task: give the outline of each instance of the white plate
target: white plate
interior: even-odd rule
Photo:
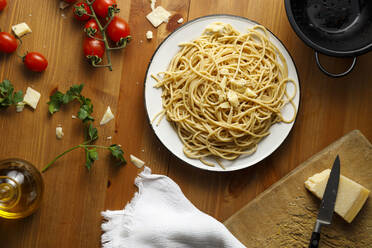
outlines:
[[[213,15],[199,18],[186,23],[168,36],[159,46],[155,52],[149,64],[145,79],[145,102],[148,118],[151,121],[158,112],[162,111],[162,101],[161,97],[162,89],[157,89],[153,87],[156,83],[151,74],[155,75],[160,72],[166,71],[170,62],[173,57],[179,50],[178,44],[183,42],[190,41],[200,36],[204,30],[210,23],[217,22],[222,22],[230,24],[241,33],[246,33],[248,28],[258,24],[250,20],[242,17],[227,15]],[[248,167],[257,163],[267,157],[278,148],[288,135],[295,122],[289,124],[281,123],[274,124],[270,129],[270,134],[259,142],[257,151],[251,155],[247,156],[242,156],[233,161],[221,160],[227,170],[222,169],[217,165],[214,167],[206,166],[197,159],[191,159],[185,156],[183,152],[183,145],[175,130],[164,117],[158,126],[154,123],[150,124],[158,138],[168,150],[180,159],[189,164],[202,169],[216,171],[232,171]],[[270,39],[278,48],[282,53],[288,65],[289,78],[293,79],[297,86],[297,90],[294,102],[298,110],[300,95],[300,86],[296,68],[290,55],[283,44],[270,32]],[[284,117],[290,118],[293,114],[293,109],[287,105],[282,111]],[[295,88],[291,85],[287,85],[289,93],[293,93]]]

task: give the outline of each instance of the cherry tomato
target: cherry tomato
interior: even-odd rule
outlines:
[[[12,35],[6,32],[0,32],[0,52],[8,53],[12,53],[13,52],[17,49],[18,45],[15,37]]]
[[[7,4],[7,0],[0,0],[0,11],[4,9],[5,8]]]
[[[90,19],[90,17],[88,15],[84,14],[84,9],[86,13],[91,14],[91,12],[89,6],[85,3],[79,3],[74,5],[73,12],[76,19],[80,21],[86,21]]]
[[[115,16],[108,26],[107,29],[107,33],[110,39],[114,42],[118,43],[118,42],[122,44],[123,40],[123,39],[127,38],[129,41],[130,29],[128,23],[123,19],[119,17]]]
[[[89,61],[89,62],[97,64],[101,62],[104,54],[105,50],[104,42],[94,39],[95,38],[86,37],[83,44],[83,48],[84,54]]]
[[[65,2],[70,3],[74,3],[78,0],[64,0]]]
[[[26,67],[32,71],[36,72],[40,72],[44,71],[47,67],[48,66],[48,62],[45,57],[41,54],[37,52],[28,52],[23,59],[23,61]]]
[[[97,22],[93,19],[90,19],[84,26],[84,32],[87,32],[85,33],[92,35],[90,36],[95,36],[97,33],[99,29]]]
[[[118,12],[116,0],[95,0],[94,4],[93,2],[93,7],[96,14],[101,17],[104,18],[108,15],[108,11],[109,7],[112,7],[114,11],[114,12]]]

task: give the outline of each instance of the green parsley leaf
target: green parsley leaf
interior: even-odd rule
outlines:
[[[95,162],[94,161],[98,160],[98,154],[96,148],[88,149],[86,147],[86,161],[85,165],[89,171],[91,169],[91,165]]]
[[[23,92],[21,91],[17,91],[19,92],[14,93],[13,98],[13,104],[16,104],[23,101]]]
[[[81,95],[82,89],[83,91],[84,84],[76,85],[77,84],[71,86],[69,91],[67,92],[71,92],[74,95],[79,96],[77,95]]]
[[[98,133],[97,128],[93,127],[93,126],[90,122],[88,129],[88,135],[90,139],[90,141],[92,141],[98,139]]]
[[[91,114],[93,111],[93,106],[90,102],[90,99],[87,100],[89,100],[88,104],[81,105],[81,106],[78,112],[78,118],[82,120],[84,122],[90,121],[94,121],[94,119],[91,115]],[[87,99],[86,97],[85,99]]]
[[[126,161],[123,156],[124,154],[124,153],[120,146],[115,144],[113,144],[108,148],[111,152],[111,155],[115,158],[120,161],[119,165],[122,164],[126,164]]]
[[[89,115],[88,110],[87,112],[86,108],[83,107],[86,105],[84,105],[81,107],[80,108],[78,112],[78,118],[84,121]]]
[[[14,88],[10,81],[8,80],[3,80],[2,84],[1,82],[0,85],[0,107],[7,107],[11,105],[15,105],[19,102],[23,101],[23,93],[24,92],[20,91],[13,93],[14,92]]]
[[[47,104],[49,105],[49,112],[52,114],[58,111],[62,105],[63,104],[67,104],[75,99],[79,100],[80,103],[83,104],[82,100],[80,100],[86,98],[81,95],[81,92],[84,86],[84,84],[79,84],[81,85],[72,85],[68,91],[64,94],[59,91],[57,91],[52,95],[50,96],[50,100]]]
[[[54,94],[49,97],[50,101],[46,103],[49,105],[49,113],[53,114],[58,111],[60,109],[63,102],[62,100],[63,96],[63,93],[59,91],[56,91]]]
[[[83,97],[82,95],[81,97],[81,92],[84,86],[85,85],[82,84],[78,85],[72,85],[68,91],[64,95],[62,99],[63,103],[66,104],[74,100],[74,99],[78,99],[80,101],[79,99]]]
[[[3,96],[4,95],[10,91],[10,89],[14,89],[14,88],[10,81],[6,79],[0,84],[0,92]]]
[[[74,96],[71,94],[67,92],[67,93],[62,96],[62,100],[61,98],[63,104],[66,104],[72,101],[73,99],[74,101]]]

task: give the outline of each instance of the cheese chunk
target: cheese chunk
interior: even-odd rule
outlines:
[[[233,91],[231,89],[227,94],[227,96],[228,100],[231,105],[231,106],[236,107],[239,105],[238,95]]]
[[[162,7],[160,6],[159,6],[146,16],[146,17],[154,27],[157,27],[164,22],[168,22],[168,18],[172,15]]]
[[[243,87],[245,87],[247,83],[246,80],[242,79],[238,80],[232,79],[229,81],[236,86],[240,88]]]
[[[40,93],[33,89],[29,87],[28,87],[25,94],[23,102],[28,105],[32,107],[34,109],[36,109],[38,103],[41,95],[40,94]]]
[[[362,207],[367,199],[369,194],[369,190],[357,183],[342,175],[340,177],[338,192],[334,211],[343,218],[350,224]],[[315,195],[319,198],[322,199],[328,179],[330,173],[330,169],[328,169],[316,174],[311,177],[309,177],[305,183],[305,187]]]
[[[28,25],[24,22],[13,26],[12,25],[12,29],[15,35],[20,38],[25,35],[32,32],[32,31]]]
[[[62,138],[64,135],[62,128],[63,127],[58,126],[60,127],[56,127],[56,136],[58,139],[62,139]]]
[[[207,26],[204,32],[204,33],[208,35],[212,35],[216,33],[223,34],[225,31],[225,27],[223,23],[219,22],[214,22],[216,23],[211,23],[211,24]]]
[[[229,109],[230,108],[230,104],[228,102],[224,102],[220,104],[219,107],[220,108],[225,109]]]
[[[146,33],[146,37],[149,41],[150,40],[153,38],[153,35],[152,31],[147,31]]]
[[[16,108],[16,112],[21,112],[25,109],[24,108],[25,103],[23,102],[19,102],[18,104],[17,102]]]
[[[257,95],[254,91],[247,87],[244,94],[249,97],[257,97]]]
[[[141,168],[144,166],[145,162],[134,156],[135,155],[130,155],[131,162],[136,166],[136,167]]]
[[[109,106],[108,107],[105,113],[102,118],[102,121],[101,119],[100,125],[104,125],[113,119],[114,119],[114,115],[113,115]]]
[[[181,16],[181,18],[177,20],[178,21],[176,22],[180,24],[184,22],[184,20]]]

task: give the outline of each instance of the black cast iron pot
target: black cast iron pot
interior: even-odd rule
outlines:
[[[357,56],[372,50],[372,0],[285,0],[285,5],[287,16],[292,27],[298,36],[309,46],[315,50],[315,56],[318,67],[327,75],[333,77],[341,77],[351,72],[355,65]],[[327,71],[320,63],[318,53],[338,57],[354,57],[352,64],[344,73],[335,74]]]

